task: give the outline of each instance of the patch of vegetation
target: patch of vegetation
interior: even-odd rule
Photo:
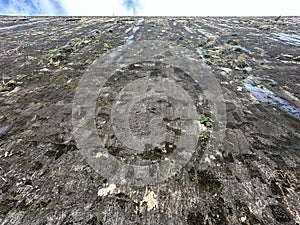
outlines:
[[[246,50],[239,46],[239,44],[238,40],[234,39],[230,39],[225,42],[223,46],[221,46],[216,37],[211,37],[204,40],[200,41],[199,46],[203,48],[203,56],[207,59],[206,62],[209,65],[218,67],[222,67],[232,69],[239,70],[248,66],[249,66],[248,57],[246,53],[244,53]]]
[[[206,134],[202,134],[199,136],[199,140],[203,142],[207,142],[209,140],[210,136]]]
[[[204,58],[211,58],[212,57],[212,53],[210,52],[208,52],[204,54]]]
[[[106,43],[104,43],[103,48],[104,50],[108,51],[113,48],[112,47],[112,46]]]
[[[300,56],[297,56],[293,58],[294,60],[300,62]]]
[[[236,61],[234,62],[236,62],[236,66],[240,67],[241,68],[248,66],[249,66],[247,62],[247,55],[243,53],[238,56]]]
[[[22,85],[22,84],[27,82],[31,80],[39,77],[43,75],[43,73],[30,73],[32,74],[20,75],[16,77],[18,78],[12,79],[6,82],[4,80],[0,85],[0,92],[9,91],[11,91],[18,86]]]
[[[100,31],[96,30],[93,34],[83,37],[77,37],[72,39],[65,45],[57,49],[50,51],[48,57],[46,58],[46,62],[41,61],[40,64],[45,64],[45,63],[50,65],[59,66],[61,62],[67,60],[70,55],[78,52],[83,48],[93,42],[97,42],[96,43],[100,42],[101,38]],[[107,46],[107,48],[111,49],[111,46]]]
[[[0,87],[0,92],[9,91],[13,90],[17,85],[17,82],[14,80],[10,80],[7,82],[2,81],[2,83]]]
[[[37,57],[33,56],[27,56],[27,58],[29,61],[33,61],[37,59]]]
[[[204,117],[199,120],[200,124],[203,124],[207,129],[211,129],[213,125],[213,122],[211,118],[209,117]]]
[[[203,47],[207,48],[207,49],[216,47],[218,44],[217,38],[215,37],[211,37],[209,38],[208,38],[205,40],[200,41],[199,44],[200,47]]]

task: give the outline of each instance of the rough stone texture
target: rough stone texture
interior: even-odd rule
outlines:
[[[0,17],[0,66],[1,72],[0,107],[0,224],[179,224],[300,224],[299,185],[300,107],[300,34],[300,17],[277,18],[168,18],[160,17],[143,19],[134,17],[104,18],[85,17],[79,18],[57,17]],[[200,137],[198,148],[194,156],[180,172],[165,182],[145,187],[134,187],[126,185],[119,185],[105,196],[98,196],[98,191],[110,185],[104,177],[94,171],[79,151],[72,133],[72,101],[79,81],[92,62],[110,50],[140,40],[167,40],[171,46],[180,46],[198,54],[198,60],[210,66],[222,88],[226,105],[227,120],[225,138],[221,146],[210,146],[209,135]],[[110,80],[107,84],[112,95],[99,96],[98,105],[107,110],[114,101],[113,91],[119,90],[120,83]],[[156,113],[157,108],[151,106],[153,99],[147,103],[151,111],[139,116],[134,132],[146,135],[149,128],[143,121],[149,121],[150,113]],[[110,134],[113,130],[101,125],[108,115],[99,113],[96,119],[100,136],[106,131]],[[174,150],[162,148],[154,154],[140,156],[147,160],[156,160]],[[132,63],[124,71],[147,71],[147,66]],[[180,132],[176,124],[170,124],[169,138],[173,140]],[[114,144],[109,153],[120,159],[124,157]],[[213,118],[203,104],[202,113]],[[190,94],[199,97],[200,93],[196,90]],[[154,72],[160,73],[158,69],[152,68]],[[205,155],[202,148],[206,149]]]

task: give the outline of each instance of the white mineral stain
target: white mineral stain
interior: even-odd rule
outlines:
[[[241,218],[241,222],[245,222],[247,219],[246,215],[245,217],[241,217],[240,220]]]
[[[114,184],[110,184],[107,188],[103,188],[98,190],[98,196],[102,196],[100,197],[107,196],[108,194],[112,194],[116,188],[116,185]]]
[[[104,155],[100,152],[98,152],[95,157],[96,158],[100,158]]]
[[[228,74],[230,74],[232,71],[232,69],[223,67],[220,69]]]
[[[144,196],[142,201],[140,202],[140,206],[141,208],[144,203],[148,204],[147,205],[147,210],[148,212],[155,208],[157,208],[158,202],[156,199],[156,197],[157,197],[153,191],[149,191],[147,192],[146,192]]]
[[[242,87],[238,86],[237,89],[237,91],[241,92],[243,89]]]
[[[204,160],[205,163],[209,163],[210,165],[211,161],[210,158],[208,157],[210,156],[206,156]]]
[[[198,121],[196,121],[200,132],[201,131],[206,131],[207,129],[207,127],[203,124],[199,123],[201,122],[197,120]]]

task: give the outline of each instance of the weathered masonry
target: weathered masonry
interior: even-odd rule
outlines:
[[[229,17],[57,17],[2,17],[0,19],[0,224],[6,225],[77,224],[242,224],[286,224],[293,225],[300,224],[300,175],[299,171],[300,153],[300,17],[263,18]]]

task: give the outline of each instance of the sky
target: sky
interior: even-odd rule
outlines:
[[[39,15],[52,16],[138,16],[280,16],[300,16],[300,0],[242,0],[0,0],[0,15],[26,15],[35,16]]]

